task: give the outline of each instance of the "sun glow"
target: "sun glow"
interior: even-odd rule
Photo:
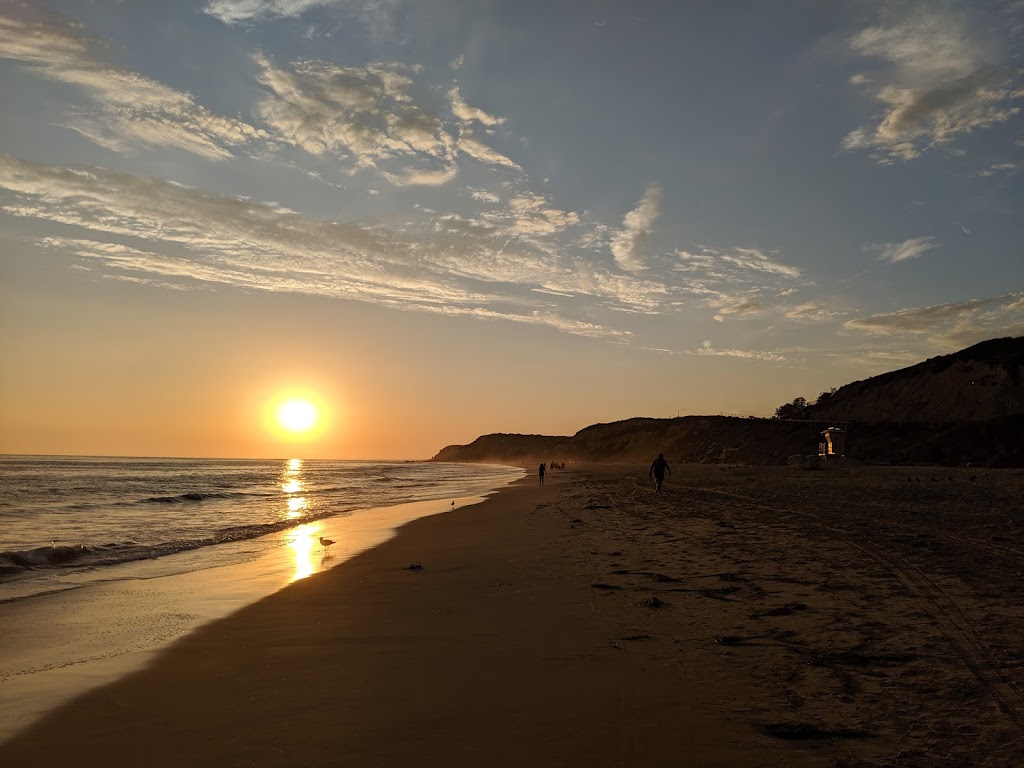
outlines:
[[[262,396],[262,411],[261,425],[265,435],[269,435],[275,445],[267,451],[279,450],[294,457],[306,454],[307,459],[323,452],[337,437],[338,415],[333,396],[325,397],[321,389],[306,386],[271,387]],[[282,486],[294,480],[302,481],[302,464],[300,459],[292,459],[282,472],[281,481]],[[286,493],[296,493],[298,488],[284,488]]]
[[[279,406],[277,412],[277,419],[280,426],[291,433],[305,433],[314,427],[318,420],[318,410],[310,401],[299,398],[294,398],[286,401]]]

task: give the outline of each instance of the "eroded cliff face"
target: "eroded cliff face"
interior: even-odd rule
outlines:
[[[541,461],[566,461],[650,463],[658,453],[664,453],[670,463],[721,463],[759,465],[794,463],[816,454],[821,431],[836,422],[688,416],[674,419],[636,419],[590,426],[570,438],[507,434],[482,436],[468,446],[448,446],[434,457],[435,461],[504,463],[531,468]],[[846,457],[851,460],[870,463],[1008,466],[1024,466],[1024,413],[990,420],[938,425],[907,422],[847,422]]]
[[[930,359],[912,367],[846,385],[835,392],[826,404],[809,406],[806,420],[793,421],[715,416],[692,416],[670,419],[637,418],[586,427],[571,437],[509,434],[484,435],[467,446],[447,446],[433,458],[437,461],[492,462],[530,466],[543,461],[649,462],[660,452],[673,462],[780,464],[816,453],[822,429],[842,423],[848,430],[846,455],[854,460],[874,463],[973,464],[995,466],[1024,466],[1024,337],[990,340],[950,355]]]
[[[467,445],[453,445],[443,448],[431,461],[494,463],[517,465],[526,465],[537,462],[554,460],[552,454],[559,445],[571,439],[567,436],[552,436],[497,433],[480,437]]]
[[[929,359],[911,367],[845,385],[836,391],[826,404],[812,406],[807,410],[810,418],[866,422],[882,422],[944,424],[995,419],[1024,411],[1024,337],[989,340],[952,354]]]

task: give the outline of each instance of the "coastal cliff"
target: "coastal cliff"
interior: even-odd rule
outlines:
[[[529,464],[538,461],[648,461],[661,452],[672,462],[703,463],[783,464],[816,453],[822,429],[840,424],[848,430],[846,457],[867,463],[1024,466],[1024,392],[1021,382],[1024,365],[1024,337],[990,340],[950,355],[932,358],[914,366],[853,383],[821,396],[818,402],[803,406],[798,419],[691,416],[664,419],[640,418],[589,426],[570,436],[498,434],[481,436],[466,446],[446,446],[432,460]]]

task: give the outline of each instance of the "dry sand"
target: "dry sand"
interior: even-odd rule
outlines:
[[[1024,612],[1020,588],[1024,571],[1024,474],[1019,471],[854,468],[813,472],[787,468],[675,467],[662,495],[654,494],[642,467],[575,467],[551,474],[544,489],[530,479],[477,506],[410,523],[392,540],[330,571],[308,578],[176,643],[149,667],[65,706],[0,747],[1,765],[276,766],[772,766],[856,768],[863,766],[1024,766]]]

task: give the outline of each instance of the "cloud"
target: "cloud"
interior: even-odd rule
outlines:
[[[471,197],[475,200],[492,204],[498,204],[501,198],[496,194],[483,189],[469,187],[468,190]]]
[[[934,344],[949,348],[993,337],[1020,333],[1024,327],[1024,292],[1016,292],[993,297],[907,309],[850,320],[843,324],[843,328],[849,331],[860,331],[878,335],[928,334]]]
[[[112,67],[102,60],[104,43],[88,36],[81,25],[58,16],[34,14],[31,19],[0,15],[0,57],[16,61],[36,75],[79,88],[88,100],[70,112],[66,127],[105,148],[125,155],[143,148],[177,148],[210,160],[227,159],[246,146],[292,145],[314,156],[330,156],[357,169],[372,169],[396,186],[439,186],[457,177],[459,154],[492,166],[522,171],[517,163],[483,143],[473,126],[489,129],[505,121],[467,104],[454,88],[448,96],[453,113],[445,119],[417,104],[410,93],[422,68],[383,60],[356,67],[342,67],[322,60],[298,61],[281,67],[259,52],[252,57],[263,92],[255,110],[264,127],[213,113],[197,103],[192,95],[133,72]],[[256,1],[213,4],[235,19],[298,14],[313,3]]]
[[[335,7],[350,14],[362,22],[375,33],[384,33],[392,28],[394,16],[401,0],[207,0],[204,12],[228,25],[236,25],[252,21],[266,21],[278,18],[299,18],[312,8]]]
[[[579,223],[579,216],[574,212],[566,212],[550,206],[543,196],[525,193],[514,197],[509,200],[509,206],[515,216],[514,228],[524,234],[531,235],[556,233]]]
[[[493,116],[481,109],[468,105],[461,96],[457,86],[450,89],[448,93],[452,111],[459,120],[466,124],[477,122],[488,128],[497,127],[505,122],[504,118]]]
[[[991,163],[988,167],[978,172],[978,176],[987,177],[992,176],[1000,173],[1011,174],[1024,167],[1024,163],[1010,162]]]
[[[459,123],[458,149],[463,153],[483,163],[521,171],[521,167],[509,158],[485,144],[478,136],[477,125],[488,131],[505,123],[504,118],[494,116],[481,109],[469,105],[461,96],[457,86],[450,89],[447,94],[452,112]]]
[[[774,362],[782,362],[786,360],[784,356],[774,352],[750,350],[730,349],[718,349],[712,346],[701,346],[694,350],[687,350],[685,354],[701,356],[720,356],[760,360]]]
[[[720,258],[745,270],[750,270],[792,277],[799,277],[801,272],[798,268],[778,263],[758,249],[754,248],[738,248],[734,249],[733,253],[720,253]]]
[[[660,215],[661,209],[661,187],[657,184],[653,183],[648,185],[638,205],[626,214],[623,221],[623,228],[612,235],[610,248],[616,263],[624,270],[634,272],[647,267],[648,245],[653,225]]]
[[[609,309],[630,312],[658,311],[667,296],[664,286],[601,269],[599,265],[537,247],[537,236],[518,236],[513,225],[450,215],[421,214],[427,218],[393,227],[334,222],[311,218],[274,204],[212,194],[178,184],[96,168],[78,169],[49,166],[0,155],[0,213],[63,225],[68,233],[46,239],[44,245],[87,258],[107,275],[188,287],[220,284],[247,290],[302,293],[367,302],[407,310],[438,312],[545,325],[569,333],[623,339],[629,331],[598,320]],[[525,208],[550,222],[549,208],[542,198],[528,199]]]
[[[259,20],[277,17],[298,17],[311,8],[333,4],[334,0],[209,0],[203,11],[227,24],[235,24],[251,20]]]
[[[439,184],[455,177],[454,142],[438,117],[416,106],[408,94],[416,69],[395,63],[379,62],[360,67],[342,67],[323,61],[299,61],[287,67],[278,67],[261,53],[252,56],[260,71],[259,80],[266,90],[256,110],[278,139],[292,144],[313,155],[329,154],[344,159],[351,159],[357,168],[375,168],[396,184]]]
[[[830,319],[839,315],[839,313],[828,310],[825,306],[813,302],[803,304],[793,308],[785,313],[786,319],[799,320],[807,320],[818,321]]]
[[[275,64],[263,54],[252,57],[260,70],[259,81],[266,89],[256,111],[279,139],[314,155],[331,155],[339,160],[353,163],[356,169],[374,169],[397,186],[445,184],[458,175],[457,157],[461,154],[490,166],[520,171],[520,166],[479,139],[471,124],[496,125],[503,121],[465,104],[460,98],[450,102],[458,125],[457,138],[440,117],[416,104],[410,93],[420,69],[394,62],[376,62],[360,67],[343,67],[324,61],[298,61],[282,67]]]
[[[865,246],[865,251],[875,251],[879,252],[878,260],[894,263],[916,258],[928,251],[938,247],[938,243],[934,242],[934,236],[925,236],[910,239],[900,242],[893,243],[871,244]]]
[[[1020,111],[1013,103],[1024,96],[1019,73],[1000,66],[997,54],[981,42],[968,25],[965,15],[934,7],[923,7],[912,15],[890,24],[865,28],[850,39],[850,49],[863,56],[884,62],[878,78],[886,81],[874,90],[873,97],[883,108],[875,125],[861,127],[849,133],[842,142],[843,150],[868,150],[882,163],[912,160],[929,149],[948,144],[969,133],[1007,121]],[[865,76],[856,76],[855,85],[867,85],[873,81]]]
[[[694,251],[676,250],[677,262],[672,269],[685,276],[686,281],[679,289],[695,296],[707,306],[715,310],[714,319],[721,323],[730,318],[748,318],[776,310],[785,304],[782,300],[807,284],[800,269],[782,263],[760,249],[748,247],[737,247],[727,250],[697,245]]]
[[[522,170],[520,166],[504,155],[490,148],[481,141],[471,132],[463,132],[459,137],[457,146],[461,152],[485,164],[494,165],[509,168],[513,170]]]
[[[267,140],[267,133],[241,120],[220,116],[197,104],[191,95],[138,74],[107,65],[102,59],[103,43],[86,35],[82,26],[54,16],[30,19],[0,16],[0,57],[16,61],[36,75],[79,88],[87,96],[88,104],[72,113],[66,126],[104,147],[120,153],[127,153],[140,148],[178,148],[210,160],[220,160],[231,156],[236,148],[255,140]]]
[[[724,322],[728,316],[746,317],[761,314],[765,307],[763,303],[755,298],[749,297],[738,298],[727,296],[723,294],[708,300],[708,304],[719,311],[713,318],[719,322]]]

